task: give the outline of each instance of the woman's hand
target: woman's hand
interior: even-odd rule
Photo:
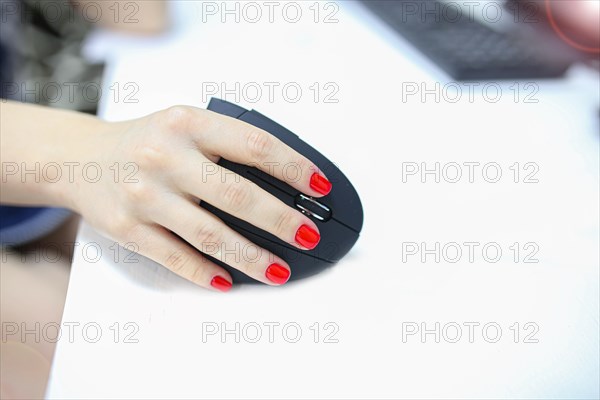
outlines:
[[[231,277],[225,270],[203,256],[202,251],[259,281],[272,285],[281,285],[289,279],[290,271],[286,261],[253,244],[197,204],[202,200],[236,217],[244,220],[301,249],[313,249],[320,239],[317,226],[308,218],[251,182],[217,165],[220,157],[239,163],[255,166],[311,196],[319,197],[329,192],[332,186],[311,162],[268,133],[243,122],[198,108],[177,106],[137,120],[106,124],[96,133],[85,137],[86,143],[82,152],[87,153],[101,166],[102,176],[96,183],[96,175],[90,178],[75,174],[76,182],[67,186],[69,202],[88,222],[121,244],[133,244],[139,253],[152,259],[185,278],[201,286],[226,291],[231,287]],[[284,174],[290,164],[295,167],[291,179]]]

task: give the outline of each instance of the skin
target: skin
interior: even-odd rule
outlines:
[[[299,226],[306,225],[318,232],[317,226],[308,218],[251,182],[216,165],[220,157],[259,168],[310,196],[321,197],[309,184],[312,174],[319,171],[314,164],[268,133],[243,122],[202,109],[184,106],[176,106],[136,120],[113,123],[79,113],[7,101],[0,104],[1,122],[0,156],[3,164],[0,200],[3,204],[43,205],[69,208],[79,214],[97,229],[120,244],[134,247],[136,251],[200,286],[214,290],[210,283],[216,275],[231,282],[231,277],[226,271],[202,255],[200,250],[266,284],[276,285],[264,275],[268,266],[274,262],[290,270],[286,262],[268,251],[261,249],[227,226],[212,214],[198,206],[199,200],[203,200],[278,237],[301,249],[306,249],[294,241]],[[55,166],[38,176],[21,174],[22,169],[32,170],[38,162],[42,171],[48,165]],[[294,166],[292,174],[284,174],[288,165]],[[96,163],[94,168],[85,172],[83,166]],[[96,181],[98,170],[102,175]]]
[[[110,30],[127,32],[131,34],[148,35],[156,34],[163,31],[167,28],[168,20],[168,8],[166,2],[162,0],[141,1],[121,0],[102,1],[92,0],[74,0],[70,2],[75,8],[84,9],[89,6],[93,6],[93,18],[97,18],[95,12],[99,8],[98,20],[90,21]]]

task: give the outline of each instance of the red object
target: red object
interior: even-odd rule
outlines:
[[[290,271],[286,268],[276,263],[272,263],[267,269],[265,274],[268,279],[272,282],[279,284],[283,284],[288,281],[290,275]]]
[[[229,291],[232,287],[232,283],[220,276],[216,276],[212,279],[211,284],[211,286],[218,290],[225,292]]]
[[[316,247],[320,240],[320,234],[316,231],[307,225],[302,225],[296,233],[295,238],[296,242],[301,245],[311,250]]]
[[[311,177],[310,182],[310,187],[314,190],[324,195],[329,194],[332,188],[331,182],[324,177],[318,173],[314,173]]]
[[[545,0],[546,11],[548,19],[552,28],[555,32],[564,42],[573,47],[581,51],[594,54],[600,54],[600,47],[592,47],[581,44],[566,35],[562,29],[561,29],[556,21],[551,5],[550,0]]]

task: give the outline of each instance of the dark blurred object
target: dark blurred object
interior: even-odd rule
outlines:
[[[2,97],[17,101],[95,114],[101,94],[101,79],[104,65],[90,62],[82,55],[82,43],[92,26],[83,13],[77,11],[68,1],[60,2],[41,2],[37,0],[0,0],[0,44],[3,52],[1,64],[3,69],[0,81]]]
[[[12,78],[12,69],[10,63],[8,50],[3,46],[0,41],[0,99],[5,99],[9,96],[6,92],[6,86],[3,82],[9,82]]]
[[[461,8],[460,3],[431,0],[362,0],[362,3],[410,42],[456,80],[523,79],[550,78],[561,77],[572,63],[594,57],[579,50],[562,40],[556,32],[556,28],[548,20],[544,1],[526,1],[488,2],[486,14],[476,10]],[[487,4],[482,2],[484,11]]]

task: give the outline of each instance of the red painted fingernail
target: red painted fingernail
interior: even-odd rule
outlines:
[[[211,284],[211,286],[221,291],[226,292],[230,290],[232,286],[232,283],[220,276],[216,276],[212,279]]]
[[[329,194],[332,188],[331,182],[324,177],[318,173],[313,173],[310,180],[310,187],[314,190],[324,195]]]
[[[290,275],[290,271],[286,268],[276,263],[270,264],[267,269],[265,275],[272,282],[279,284],[283,284],[288,281]]]
[[[296,233],[295,238],[296,242],[301,245],[307,248],[312,250],[316,247],[320,240],[320,234],[316,231],[307,225],[302,225]]]

